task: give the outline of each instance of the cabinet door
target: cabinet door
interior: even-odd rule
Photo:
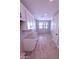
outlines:
[[[26,19],[26,7],[25,9],[24,5],[21,4],[20,7],[20,20],[25,21]]]

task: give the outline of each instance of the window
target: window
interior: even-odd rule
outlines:
[[[44,22],[44,28],[47,29],[48,29],[48,22]]]
[[[48,29],[48,22],[39,22],[39,29]]]
[[[43,29],[43,22],[39,22],[39,29]]]
[[[36,21],[31,20],[27,22],[27,26],[28,30],[35,30],[36,29],[35,22]]]

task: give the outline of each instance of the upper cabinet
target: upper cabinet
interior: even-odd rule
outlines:
[[[30,20],[34,20],[34,17],[28,10],[26,11],[27,15],[27,21]]]
[[[26,21],[27,20],[34,20],[34,16],[32,15],[22,3],[20,3],[20,20]]]
[[[26,19],[26,10],[25,6],[21,3],[20,4],[20,20],[25,21]]]
[[[21,30],[27,30],[27,22],[30,20],[34,20],[34,17],[28,10],[21,2],[20,4],[20,21],[22,21],[21,24]]]

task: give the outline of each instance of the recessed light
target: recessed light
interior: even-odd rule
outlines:
[[[48,1],[53,2],[55,0],[50,0]]]

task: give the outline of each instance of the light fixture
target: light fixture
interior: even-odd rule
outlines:
[[[55,0],[50,0],[48,1],[53,2]]]

